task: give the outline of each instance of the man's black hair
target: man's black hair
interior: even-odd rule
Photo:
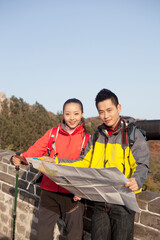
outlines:
[[[64,113],[64,109],[67,104],[72,103],[77,103],[81,106],[81,110],[83,114],[83,104],[82,103],[79,99],[73,98],[70,99],[68,99],[63,105],[63,111]]]
[[[96,106],[97,108],[98,103],[105,100],[110,99],[111,99],[112,103],[117,107],[118,103],[119,105],[118,97],[111,91],[107,89],[102,89],[97,95],[95,99]]]

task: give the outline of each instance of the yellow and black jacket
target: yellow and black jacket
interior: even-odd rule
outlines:
[[[137,129],[135,129],[134,143],[131,147],[130,142],[130,137],[128,131],[128,126],[133,123],[135,119],[127,117],[126,119],[122,117],[118,129],[115,133],[110,136],[108,135],[104,124],[98,127],[97,131],[91,136],[87,146],[83,155],[73,162],[69,159],[60,159],[56,158],[56,163],[58,164],[79,167],[103,168],[112,167],[116,167],[128,178],[135,177],[140,189],[142,187],[147,177],[149,170],[149,160],[150,156],[148,147],[145,139],[141,132]],[[98,135],[96,141],[94,139],[98,131]],[[125,142],[124,144],[123,136],[125,136]]]

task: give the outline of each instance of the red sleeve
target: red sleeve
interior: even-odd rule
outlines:
[[[22,153],[25,158],[28,157],[40,157],[44,156],[47,152],[47,148],[50,135],[51,131],[52,130],[48,130],[43,136],[34,143],[35,144],[30,147],[29,148],[26,152]]]

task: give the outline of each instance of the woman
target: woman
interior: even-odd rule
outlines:
[[[52,240],[55,225],[59,217],[63,217],[65,223],[67,235],[67,240],[81,240],[83,233],[83,217],[84,207],[78,198],[62,187],[58,186],[55,182],[51,181],[47,176],[43,175],[41,186],[41,193],[39,209],[38,234],[38,240]],[[52,144],[52,148],[50,152],[50,158],[53,158],[56,154],[60,158],[65,158],[74,159],[78,158],[87,144],[90,135],[86,133],[84,123],[82,123],[83,119],[83,106],[80,100],[73,98],[66,101],[63,106],[63,122],[56,127],[47,131],[46,134],[36,141],[34,145],[30,147],[27,151],[23,153],[19,156],[15,155],[13,158],[14,165],[18,166],[22,162],[26,163],[25,158],[28,157],[39,157],[44,156],[47,152],[47,147],[49,139],[51,134],[56,133],[56,139],[54,144]]]

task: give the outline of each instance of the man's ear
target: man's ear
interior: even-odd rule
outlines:
[[[118,104],[117,107],[119,114],[121,111],[121,104]]]

